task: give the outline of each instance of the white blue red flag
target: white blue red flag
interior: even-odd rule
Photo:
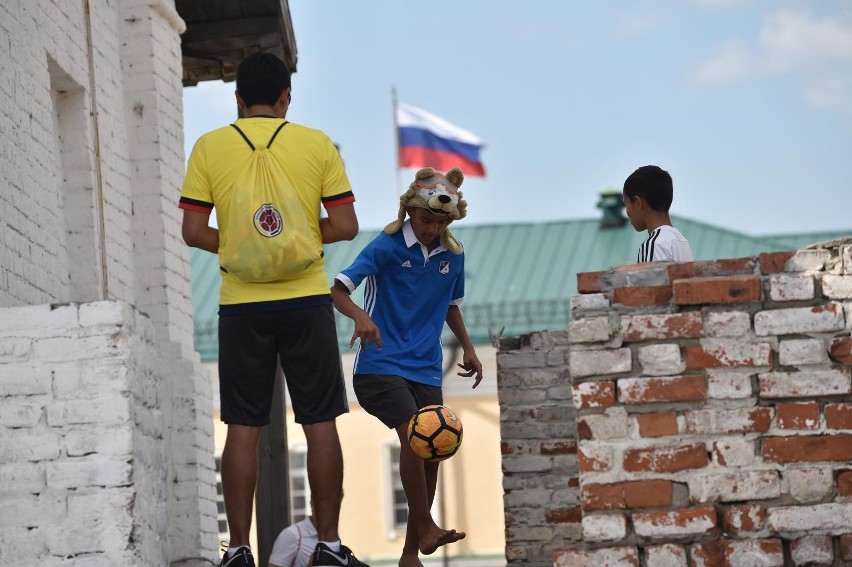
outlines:
[[[431,167],[445,172],[453,167],[460,167],[466,177],[473,176],[485,177],[485,173],[480,154],[483,144],[482,140],[470,132],[452,124],[441,118],[418,108],[400,102],[397,107],[397,121],[399,145],[399,159],[400,167],[418,168],[423,167]]]

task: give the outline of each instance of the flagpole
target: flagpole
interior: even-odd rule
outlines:
[[[394,145],[394,149],[396,156],[396,191],[398,198],[401,194],[401,177],[399,131],[397,121],[397,98],[395,86],[392,86],[391,92],[392,100],[393,121],[394,137],[395,144]]]

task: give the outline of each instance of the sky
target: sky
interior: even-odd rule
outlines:
[[[339,145],[356,198],[356,211],[362,228],[379,228],[396,218],[399,192],[413,179],[414,169],[397,170],[391,91],[395,88],[398,100],[431,112],[483,138],[486,178],[467,177],[461,189],[469,204],[467,225],[597,218],[600,191],[621,190],[625,178],[640,165],[655,164],[669,171],[675,181],[672,214],[753,235],[852,230],[852,4],[847,0],[664,0],[591,2],[575,0],[433,0],[429,2],[310,0],[289,0],[299,57],[288,120],[325,131]],[[185,140],[187,157],[199,135],[235,120],[234,84],[215,81],[184,89]]]

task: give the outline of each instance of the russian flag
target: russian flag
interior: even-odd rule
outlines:
[[[480,156],[480,151],[484,145],[480,138],[470,132],[452,124],[441,118],[418,108],[400,102],[396,109],[399,146],[399,159],[400,167],[418,168],[423,167],[431,167],[445,172],[453,167],[460,167],[466,177],[471,176],[485,177],[485,172]]]

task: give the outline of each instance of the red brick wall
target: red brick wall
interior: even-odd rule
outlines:
[[[634,265],[578,275],[579,295],[573,297],[564,377],[571,384],[577,438],[558,441],[576,445],[580,539],[555,550],[551,559],[558,566],[606,565],[633,566],[852,565],[852,254],[852,243],[831,247],[728,260]],[[515,543],[507,527],[507,548]],[[540,404],[553,403],[544,395]]]

